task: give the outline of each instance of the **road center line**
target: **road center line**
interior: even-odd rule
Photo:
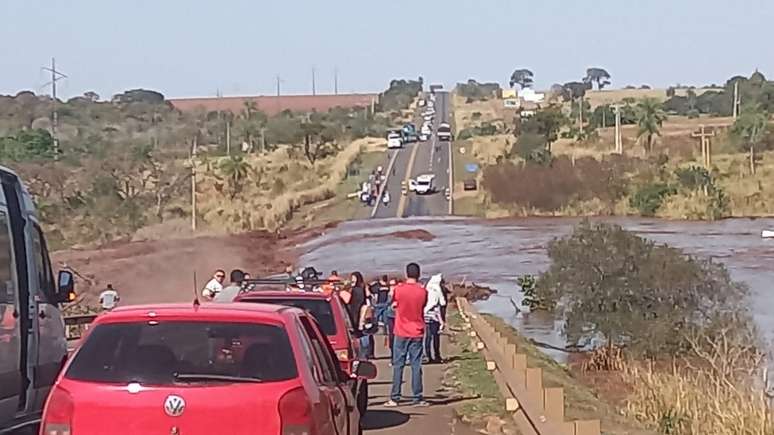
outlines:
[[[406,174],[404,180],[406,184],[408,189],[408,185],[411,175],[413,168],[414,163],[416,156],[420,143],[415,143],[410,156],[406,169]],[[411,192],[408,190],[406,196],[401,193],[401,195],[398,206],[396,217],[402,217],[405,210],[406,203],[408,196]]]

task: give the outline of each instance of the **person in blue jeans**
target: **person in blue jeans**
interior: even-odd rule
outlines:
[[[388,309],[390,306],[390,289],[388,276],[384,274],[379,281],[374,283],[371,287],[371,294],[374,299],[374,307],[377,324],[386,326],[387,321],[386,316]]]
[[[420,267],[415,263],[409,263],[406,268],[406,281],[396,286],[393,292],[393,306],[396,315],[394,332],[395,336],[393,346],[393,376],[390,400],[385,403],[384,407],[395,407],[399,405],[402,395],[403,372],[408,360],[411,367],[412,404],[416,406],[429,406],[423,396],[422,361],[424,334],[425,328],[424,309],[427,299],[427,292],[418,282],[420,275]]]

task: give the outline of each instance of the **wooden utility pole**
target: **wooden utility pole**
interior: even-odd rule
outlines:
[[[715,136],[715,130],[707,131],[704,125],[700,125],[700,127],[698,131],[692,133],[692,137],[700,139],[700,144],[703,164],[707,170],[711,169],[712,162],[711,153],[711,145],[710,138]]]
[[[338,69],[337,66],[334,70],[334,95],[338,95]]]
[[[619,154],[623,154],[623,150],[621,132],[621,106],[618,104],[610,106],[614,109],[615,115],[615,153]]]
[[[739,111],[740,102],[738,94],[738,87],[739,81],[737,80],[734,84],[733,108],[733,118],[735,119],[738,117]]]
[[[312,95],[315,96],[316,94],[316,72],[314,67],[312,67]]]
[[[226,125],[226,141],[227,155],[231,156],[231,133],[230,135],[231,125],[230,120],[227,120]]]
[[[281,82],[281,78],[280,75],[277,75],[276,78],[276,84],[277,96],[279,97],[281,94],[281,90],[280,86]]]
[[[192,190],[191,195],[191,205],[192,209],[191,216],[191,224],[192,232],[196,232],[197,228],[197,214],[196,191],[196,166],[195,159],[197,150],[198,140],[197,136],[194,136],[192,144],[191,157],[190,161],[191,165],[191,186]]]

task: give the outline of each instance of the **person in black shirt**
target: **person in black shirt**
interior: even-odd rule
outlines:
[[[382,326],[386,325],[386,314],[389,303],[389,293],[390,289],[389,284],[389,279],[387,275],[383,275],[378,282],[375,282],[370,289],[374,299],[374,304],[376,321]]]
[[[353,272],[350,279],[351,287],[350,291],[351,297],[349,302],[347,308],[352,324],[357,328],[361,323],[361,316],[363,312],[363,308],[368,302],[369,294],[363,277],[360,272]],[[362,336],[360,340],[360,356],[363,358],[373,358],[373,336],[369,334]],[[364,332],[359,330],[360,334]]]

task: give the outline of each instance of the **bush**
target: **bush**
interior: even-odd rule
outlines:
[[[623,197],[626,191],[626,184],[623,174],[630,162],[624,158],[614,161],[599,161],[589,157],[578,159],[575,164],[566,156],[552,158],[548,163],[542,165],[530,163],[521,165],[508,162],[486,167],[483,172],[482,186],[490,193],[493,201],[500,204],[525,208],[532,208],[544,211],[558,211],[576,201],[583,201],[597,199],[611,204]],[[541,148],[532,148],[533,152],[540,153],[545,150]],[[536,158],[527,154],[528,159]]]
[[[548,270],[541,274],[535,287],[535,294],[549,305],[558,303],[565,321],[564,333],[571,344],[580,346],[606,344],[625,347],[630,353],[652,357],[683,354],[694,347],[691,340],[698,335],[713,338],[724,332],[730,340],[747,338],[754,328],[746,304],[748,289],[742,284],[733,281],[723,265],[710,260],[690,256],[678,249],[647,240],[616,225],[590,223],[586,221],[576,227],[571,235],[549,242],[548,253],[551,263]]]
[[[475,121],[480,119],[482,117],[482,113],[480,112],[473,112],[471,116],[471,119]]]
[[[496,83],[480,83],[475,80],[471,79],[466,83],[458,83],[456,86],[456,93],[465,98],[468,103],[480,100],[485,100],[497,96],[500,91],[500,85]]]
[[[672,195],[676,193],[675,189],[668,185],[663,183],[656,183],[652,184],[648,184],[639,188],[630,200],[630,206],[638,210],[642,216],[654,216],[667,196]]]

